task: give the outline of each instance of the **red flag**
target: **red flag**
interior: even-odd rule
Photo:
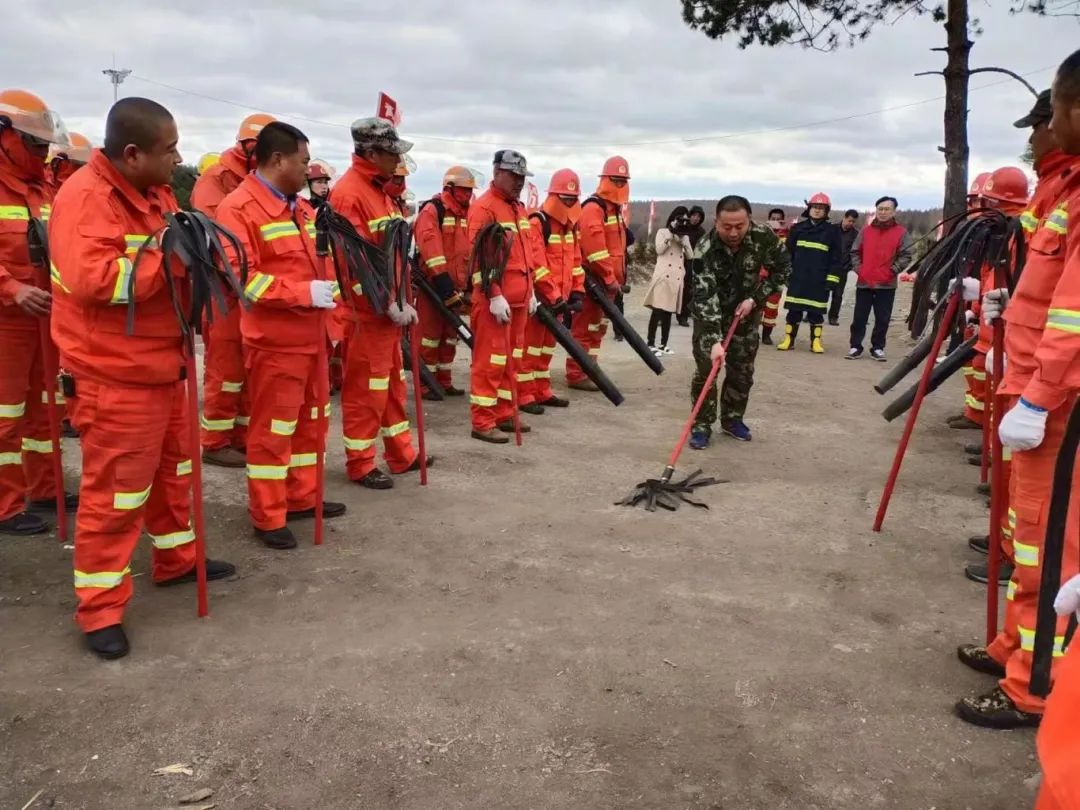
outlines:
[[[539,197],[538,190],[535,184],[531,182],[527,182],[527,199],[526,206],[529,211],[536,211],[539,207]]]
[[[401,113],[396,101],[383,92],[380,92],[377,105],[376,116],[390,122],[396,127],[400,126],[401,118]]]

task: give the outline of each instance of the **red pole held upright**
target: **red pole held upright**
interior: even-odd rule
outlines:
[[[930,379],[941,347],[955,317],[961,298],[962,287],[957,283],[950,295],[949,302],[925,364],[924,369],[897,448],[890,473],[882,493],[873,528],[876,533],[881,530],[907,448],[923,401],[929,388]]]
[[[199,411],[199,395],[193,346],[186,354],[185,361],[189,425],[189,442],[192,465],[192,506],[195,540],[197,591],[197,616],[202,617],[209,615],[206,570],[205,525],[203,506],[201,443]]]

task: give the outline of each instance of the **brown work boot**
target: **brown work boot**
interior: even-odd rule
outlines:
[[[210,450],[203,450],[202,459],[204,463],[216,466],[228,468],[242,468],[246,466],[246,454],[232,447],[227,446]]]
[[[1001,730],[1038,726],[1041,720],[1041,714],[1026,712],[1019,709],[1014,702],[1000,687],[996,686],[989,692],[980,696],[961,699],[955,706],[955,712],[964,721],[982,727]]]
[[[587,378],[579,381],[568,382],[568,387],[575,390],[591,392],[597,392],[600,390],[598,386]]]
[[[514,433],[516,432],[514,423],[512,419],[497,423],[497,429],[505,433]],[[522,421],[519,426],[521,434],[527,433],[531,432],[531,427]]]
[[[482,441],[494,444],[505,444],[509,442],[509,438],[502,434],[496,429],[491,429],[484,431],[473,429],[471,433],[472,438]]]
[[[960,661],[970,668],[978,672],[1000,678],[1005,677],[1005,667],[990,656],[985,646],[973,644],[966,644],[957,647],[957,655]]]

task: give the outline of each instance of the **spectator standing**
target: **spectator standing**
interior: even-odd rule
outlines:
[[[859,214],[855,209],[847,209],[840,224],[841,256],[840,279],[832,291],[828,319],[829,325],[834,326],[839,325],[839,314],[842,303],[848,276],[852,268],[851,252],[860,230],[857,226]]]
[[[693,291],[693,265],[691,260],[687,260],[685,264],[682,297],[676,320],[680,326],[688,327],[691,314]],[[690,227],[687,235],[692,249],[696,249],[698,243],[706,234],[706,229],[704,225],[705,215],[703,207],[694,205],[689,211],[689,221]]]
[[[691,243],[688,233],[691,228],[688,210],[683,206],[678,206],[670,213],[665,227],[658,230],[655,241],[657,258],[650,284],[645,296],[644,305],[652,310],[650,317],[647,336],[648,346],[658,355],[673,353],[668,346],[672,316],[679,310],[684,297],[684,285],[685,269],[693,255]],[[659,347],[654,343],[658,326],[661,336]]]
[[[852,268],[857,274],[856,304],[851,329],[850,349],[845,359],[857,359],[863,354],[863,342],[871,311],[875,314],[870,354],[874,360],[884,361],[887,332],[895,299],[898,275],[910,264],[913,256],[913,240],[905,228],[896,220],[897,200],[890,196],[883,196],[875,203],[875,219],[856,236],[851,252]]]

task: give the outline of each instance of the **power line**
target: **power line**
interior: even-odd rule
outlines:
[[[679,138],[621,142],[595,141],[514,143],[523,148],[548,148],[602,146],[609,147],[626,147],[686,144],[724,140],[805,129],[853,120],[907,109],[944,100],[945,96],[941,95],[921,100],[865,112],[791,125],[753,130]],[[263,108],[190,90],[132,73],[131,78],[184,94],[251,111],[264,112]],[[459,138],[409,132],[409,139],[485,146],[502,145],[502,141]],[[337,128],[348,128],[348,125],[295,115],[281,116],[290,120]],[[969,93],[1009,83],[1010,79],[996,81],[970,88]],[[1026,77],[1052,70],[1054,65],[1030,71],[1021,75]]]

